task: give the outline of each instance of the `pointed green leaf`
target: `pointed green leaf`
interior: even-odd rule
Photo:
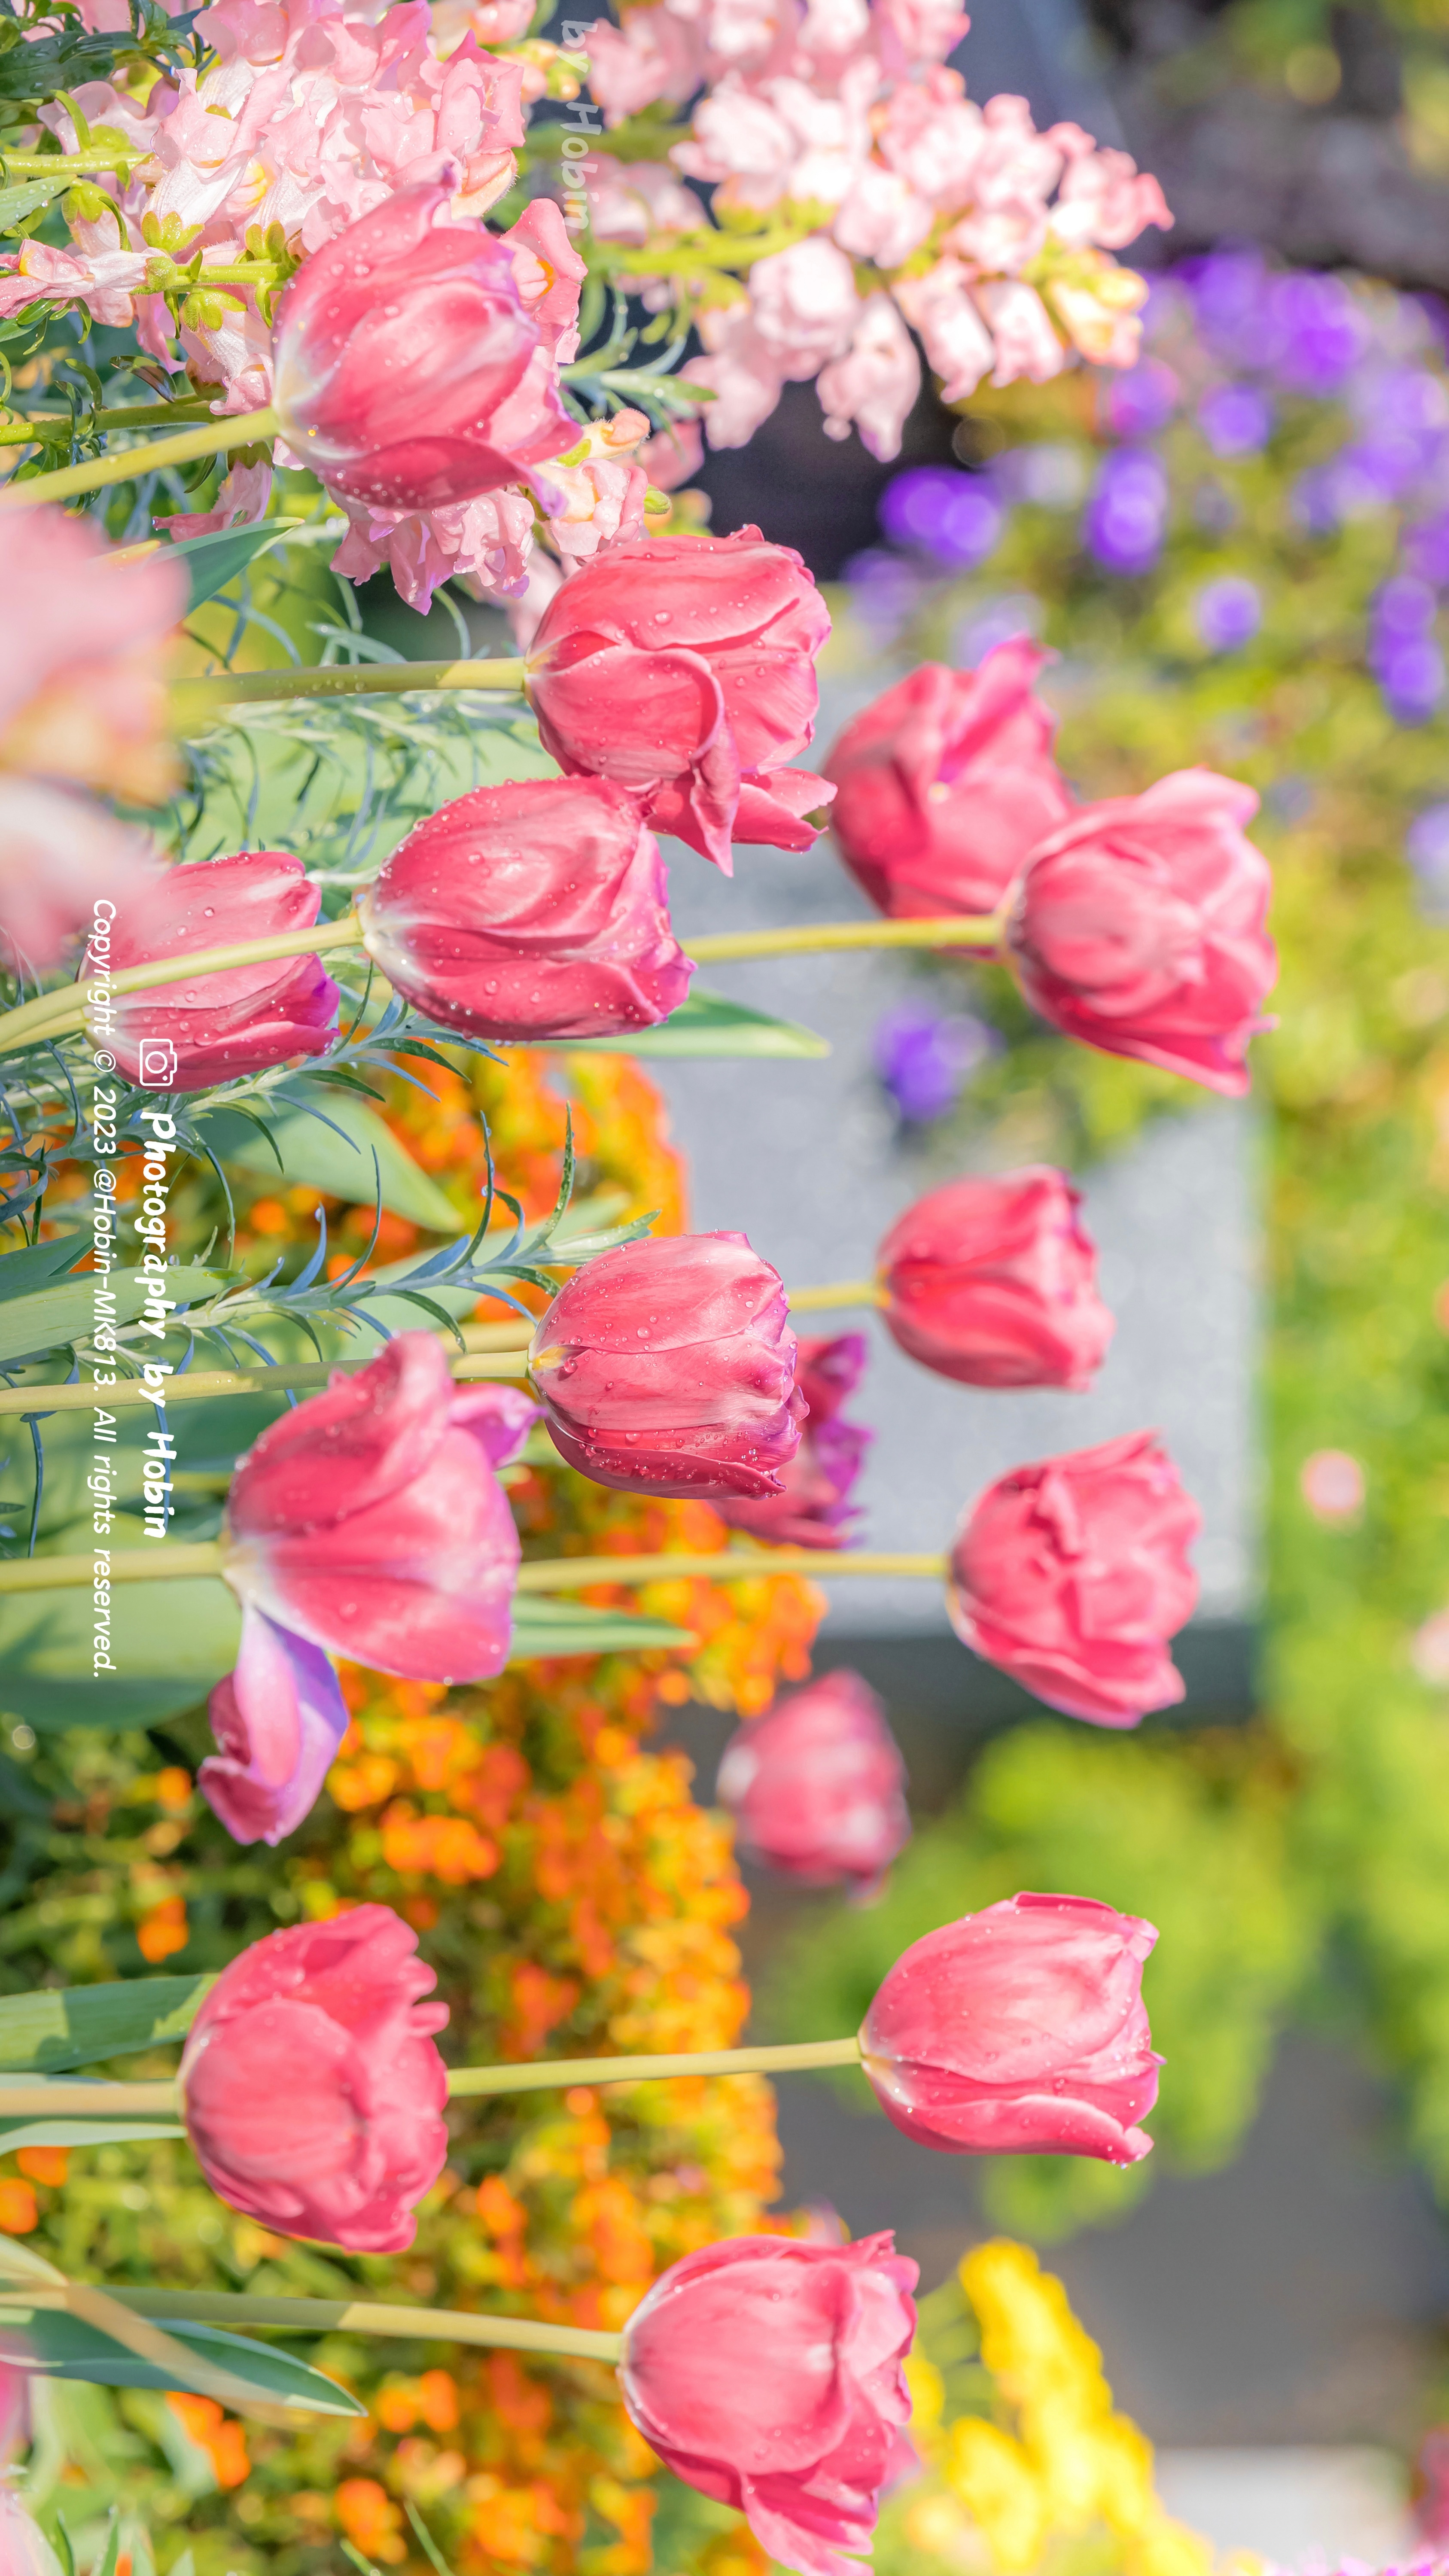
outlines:
[[[95,1326],[95,1275],[85,1272],[13,1298],[0,1307],[0,1364],[43,1353],[89,1336]],[[167,1296],[181,1308],[218,1294],[227,1284],[227,1275],[195,1267],[175,1266],[161,1274]],[[115,1299],[115,1322],[130,1323],[143,1312],[148,1282],[137,1269],[116,1270],[109,1275]]]
[[[0,1708],[43,1731],[85,1724],[125,1728],[150,1725],[196,1705],[235,1663],[240,1635],[240,1611],[235,1597],[218,1576],[175,1581],[164,1573],[164,1545],[155,1547],[156,1577],[115,1586],[110,1596],[112,1670],[94,1670],[93,1598],[89,1586],[0,1595]],[[95,1543],[89,1520],[56,1531],[41,1553],[87,1553]],[[117,1513],[107,1543],[114,1551],[145,1543],[141,1522]]]
[[[180,2122],[143,2121],[114,2118],[30,2118],[0,2119],[0,2154],[8,2154],[27,2147],[59,2147],[68,2148],[184,2137],[186,2133]]]
[[[85,2321],[63,2310],[31,2309],[18,2305],[0,2310],[0,2359],[45,2376],[110,2386],[173,2389],[174,2377],[138,2357]],[[362,2404],[320,2371],[284,2352],[211,2326],[174,2322],[161,2316],[151,2321],[186,2350],[250,2386],[258,2396],[328,2416],[356,2417],[366,2414]]]
[[[74,173],[66,169],[58,176],[37,178],[0,188],[0,233],[7,232],[60,195],[73,183]]]
[[[819,1059],[830,1055],[829,1042],[805,1027],[755,1011],[717,995],[696,989],[664,1022],[619,1038],[593,1038],[566,1042],[569,1052],[598,1051],[653,1057],[758,1057]]]
[[[188,612],[215,595],[249,564],[290,533],[294,522],[269,520],[188,538],[180,537],[165,548],[166,554],[180,557],[189,582]]]
[[[91,1237],[84,1230],[11,1251],[0,1257],[0,1301],[7,1301],[73,1271],[91,1246]]]
[[[457,1211],[436,1184],[415,1164],[391,1129],[364,1101],[324,1085],[312,1092],[322,1116],[292,1110],[270,1121],[282,1166],[252,1122],[234,1111],[219,1110],[197,1123],[218,1160],[278,1181],[307,1186],[355,1202],[370,1204],[380,1184],[384,1208],[434,1233],[455,1234],[460,1224]]]
[[[0,2070],[8,2074],[58,2075],[78,2066],[110,2060],[182,2039],[215,1978],[194,1975],[129,1979],[72,1988],[46,1989],[0,1997]]]

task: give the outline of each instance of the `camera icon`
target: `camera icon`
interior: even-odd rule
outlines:
[[[141,1086],[169,1090],[174,1087],[178,1064],[176,1044],[169,1040],[142,1040],[139,1050],[138,1082]]]

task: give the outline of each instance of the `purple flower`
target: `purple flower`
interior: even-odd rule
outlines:
[[[1004,512],[999,498],[988,478],[943,466],[925,466],[904,470],[887,486],[879,506],[880,524],[889,541],[926,554],[951,570],[970,569],[991,554],[1002,533]]]
[[[1433,629],[1438,602],[1428,585],[1410,575],[1397,575],[1383,585],[1375,601],[1371,619],[1368,660],[1397,722],[1407,725],[1422,723],[1432,715],[1445,691],[1445,664]]]
[[[904,1004],[885,1014],[876,1027],[872,1048],[875,1070],[904,1123],[923,1124],[945,1115],[956,1103],[970,1079],[999,1044],[994,1031],[972,1014],[940,1014],[923,1005]]]
[[[1363,312],[1338,278],[1306,272],[1291,272],[1273,279],[1268,296],[1269,346],[1262,354],[1282,382],[1293,391],[1321,398],[1338,391],[1363,355],[1370,335]]]
[[[1449,920],[1449,803],[1440,803],[1423,809],[1409,828],[1404,851],[1418,884],[1421,910],[1430,921]]]
[[[1126,372],[1113,375],[1100,391],[1100,406],[1106,426],[1120,438],[1150,437],[1163,427],[1176,409],[1182,392],[1175,370],[1161,360],[1148,357]]]
[[[1192,606],[1200,640],[1213,652],[1235,651],[1246,645],[1257,632],[1262,620],[1262,597],[1255,584],[1240,575],[1223,575],[1205,584],[1197,593]]]
[[[1084,451],[1075,442],[1059,440],[1031,442],[1003,451],[993,459],[992,475],[995,486],[1008,504],[1023,502],[1053,509],[1072,508],[1081,500],[1088,479]]]
[[[1218,385],[1205,396],[1198,409],[1198,424],[1212,449],[1218,456],[1237,457],[1261,451],[1271,436],[1274,424],[1274,410],[1268,395],[1258,386],[1244,382]]]
[[[1411,573],[1424,582],[1440,586],[1449,584],[1449,508],[1405,531],[1403,549],[1404,559]]]
[[[1122,447],[1103,458],[1082,524],[1085,541],[1105,570],[1122,575],[1143,574],[1153,567],[1165,538],[1169,496],[1168,478],[1160,459],[1149,450]]]
[[[843,568],[855,611],[878,644],[889,644],[914,612],[921,596],[922,581],[918,566],[883,548],[872,548],[851,557]]]
[[[1222,250],[1183,263],[1178,271],[1192,298],[1199,330],[1206,341],[1226,357],[1245,363],[1262,363],[1268,332],[1269,277],[1261,253],[1254,249]]]

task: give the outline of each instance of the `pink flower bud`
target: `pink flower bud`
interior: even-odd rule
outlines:
[[[802,816],[828,802],[831,790],[816,778],[797,794],[788,764],[811,740],[818,696],[814,661],[829,631],[829,614],[799,556],[746,528],[722,540],[674,536],[613,545],[581,565],[545,608],[530,655],[529,690],[545,748],[568,774],[606,776],[640,800],[654,828],[675,834],[731,872],[731,837],[746,838],[741,790],[753,788],[747,834],[789,848],[807,848],[815,835]]]
[[[796,1346],[780,1276],[735,1232],[649,1238],[606,1252],[577,1272],[557,1295],[536,1326],[529,1364],[551,1435],[566,1461],[599,1484],[669,1497],[763,1497],[783,1491],[782,1472],[797,1451],[806,1406],[795,1385]]]
[[[325,1054],[332,1043],[339,995],[317,956],[304,954],[197,976],[193,981],[115,996],[104,1020],[91,1020],[92,1035],[112,1052],[127,1079],[182,1093],[200,1090],[305,1055]],[[151,962],[311,927],[319,918],[320,896],[297,858],[275,851],[246,852],[168,869],[140,899],[120,904],[110,930],[109,966],[114,974]],[[81,975],[96,971],[88,954]]]
[[[386,507],[429,510],[498,490],[574,444],[579,432],[558,397],[554,336],[542,291],[530,306],[519,283],[513,249],[482,224],[442,222],[451,190],[442,182],[400,189],[308,258],[282,294],[275,337],[275,405],[295,460],[340,494]]]
[[[261,1839],[274,1846],[301,1823],[313,1806],[346,1730],[347,1712],[332,1665],[319,1648],[277,1626],[253,1605],[245,1608],[237,1667],[211,1691],[207,1715],[220,1751],[201,1762],[197,1785],[234,1840],[245,1845]]]
[[[0,768],[84,784],[139,804],[160,802],[176,784],[176,760],[169,738],[165,653],[187,601],[182,566],[159,553],[129,562],[112,558],[93,522],[66,516],[60,508],[9,513],[0,524],[0,585],[19,613],[9,624],[0,655]]]
[[[848,1880],[861,1896],[876,1892],[890,1863],[910,1839],[911,1825],[904,1798],[904,1768],[881,1701],[858,1674],[844,1670],[823,1675],[738,1731],[726,1748],[717,1777],[716,1797],[736,1819],[741,1848],[750,1856],[809,1886]]]
[[[796,1386],[808,1410],[799,1449],[781,1473],[782,1492],[761,1498],[728,1502],[715,1506],[730,1525],[777,1544],[835,1549],[844,1545],[860,1510],[848,1500],[875,1434],[865,1427],[844,1422],[839,1413],[863,1376],[868,1347],[865,1335],[857,1333],[830,1338],[804,1339],[797,1345]]]
[[[839,2246],[758,2235],[727,2239],[686,2255],[658,2279],[626,2326],[619,2385],[628,2416],[668,2468],[688,2484],[744,2513],[767,2557],[803,2576],[859,2576],[858,2562],[840,2553],[868,2549],[881,2489],[898,2466],[910,2404],[901,2366],[914,2335],[916,2263],[896,2256],[890,2233]]]
[[[145,900],[157,876],[157,854],[147,837],[123,825],[94,802],[25,776],[0,775],[0,963],[8,973],[23,967],[29,973],[59,965],[73,936],[94,927],[113,928],[119,909]]]
[[[27,2512],[17,2495],[8,2487],[0,2484],[0,2566],[7,2576],[62,2576],[61,2564],[39,2526]]]
[[[253,1944],[222,1971],[191,2025],[179,2072],[183,2117],[206,2181],[221,2198],[281,2235],[315,2238],[353,2252],[397,2253],[413,2243],[416,2208],[443,2169],[447,2148],[445,2067],[432,2039],[449,2018],[445,2004],[419,2001],[435,1984],[434,1972],[416,1957],[417,1936],[388,1906],[366,1903],[325,1921],[276,1931]]]
[[[1018,888],[1007,938],[1025,995],[1034,1008],[1068,1035],[1108,1051],[1165,1068],[1229,1096],[1247,1093],[1246,1047],[1263,1022],[1260,1005],[1277,977],[1276,953],[1264,927],[1271,882],[1267,863],[1241,830],[1259,803],[1250,787],[1195,768],[1171,774],[1142,794],[1091,804],[1037,846]]]
[[[838,790],[830,821],[847,865],[873,903],[890,918],[919,918],[992,913],[1036,845],[1070,814],[1071,800],[1050,753],[1056,720],[1033,694],[1033,683],[1050,657],[1023,635],[995,647],[975,672],[958,672],[940,664],[923,664],[847,724],[825,765]]]
[[[964,1517],[951,1552],[947,1610],[962,1640],[1048,1705],[1094,1723],[1121,1728],[1182,1699],[1185,1690],[1166,1642],[1191,1614],[1198,1588],[1186,1553],[1200,1526],[1200,1515],[1153,1433],[1142,1432],[1017,1469],[987,1488]]]
[[[1113,1334],[1114,1320],[1096,1292],[1096,1249],[1077,1218],[1080,1196],[1061,1172],[1032,1165],[1005,1175],[964,1177],[928,1194],[900,1217],[882,1242],[878,1256],[888,1330],[901,1349],[927,1367],[960,1383],[994,1387],[1055,1385],[1081,1391],[1089,1387]]]
[[[1150,2153],[1152,2142],[1136,2124],[1156,2101],[1158,2065],[1141,1996],[1141,1967],[1158,1938],[1155,1926],[1095,1901],[1071,1896],[1020,1894],[945,1926],[913,1944],[894,1965],[876,1995],[859,2034],[865,2071],[891,2122],[919,2143],[944,2152],[1077,2154],[1128,2165]]]
[[[270,1426],[241,1461],[231,1485],[223,1536],[225,1577],[244,1605],[313,1644],[402,1678],[452,1682],[495,1676],[507,1661],[519,1541],[508,1502],[493,1470],[516,1454],[537,1411],[519,1389],[493,1385],[454,1388],[442,1347],[429,1333],[401,1333],[363,1371],[335,1373],[328,1387]],[[244,1681],[236,1702],[247,1717]]]
[[[685,999],[692,968],[673,937],[661,853],[630,797],[602,780],[546,778],[485,787],[445,805],[410,833],[362,897],[360,909],[368,949],[400,993],[444,1024],[485,1038],[530,1040],[624,1034],[663,1019]]]

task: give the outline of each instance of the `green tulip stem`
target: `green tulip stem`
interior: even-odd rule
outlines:
[[[858,2064],[862,2053],[858,2036],[840,2040],[745,2047],[724,2050],[535,2061],[448,2069],[449,2098],[467,2100],[506,2094],[754,2073],[769,2075]],[[180,2088],[174,2079],[145,2082],[86,2082],[0,2076],[0,2118],[89,2117],[107,2119],[174,2117],[180,2108]]]
[[[851,1308],[884,1306],[888,1301],[886,1289],[876,1280],[846,1282],[786,1291],[791,1313]]]
[[[167,958],[157,958],[93,983],[80,981],[48,991],[0,1018],[0,1052],[49,1039],[83,1026],[87,1008],[133,991],[158,989],[206,974],[288,957],[361,948],[363,943],[357,915],[350,912],[344,919]]]
[[[108,2298],[134,2316],[179,2325],[208,2322],[236,2331],[254,2330],[310,2333],[342,2332],[433,2343],[444,2342],[616,2364],[623,2353],[621,2335],[537,2320],[370,2302],[118,2288],[109,2288]],[[64,2290],[38,2285],[0,2292],[0,2317],[8,2307],[27,2311],[64,2309],[69,2303]]]
[[[492,659],[345,664],[275,669],[177,681],[171,691],[173,714],[181,731],[191,731],[237,705],[414,692],[462,690],[522,693],[527,663],[520,657]]]
[[[267,407],[210,421],[167,438],[125,449],[24,480],[11,480],[0,493],[0,507],[28,507],[71,498],[166,467],[190,462],[274,437],[281,427],[274,408]]]
[[[587,1556],[534,1560],[519,1567],[516,1589],[521,1593],[550,1595],[605,1585],[635,1587],[663,1581],[699,1578],[732,1583],[787,1575],[826,1579],[859,1576],[944,1580],[949,1560],[937,1555],[910,1553],[833,1552],[803,1548],[776,1547],[632,1556]],[[101,1569],[110,1583],[211,1578],[223,1573],[225,1558],[220,1541],[182,1542],[166,1540],[151,1548],[131,1547],[113,1551]],[[18,1558],[0,1563],[0,1594],[90,1586],[95,1578],[98,1558],[91,1553]],[[273,1384],[283,1379],[284,1371],[268,1373]]]
[[[86,1383],[0,1387],[0,1417],[91,1410],[100,1402],[108,1408],[128,1408],[162,1403],[168,1411],[178,1403],[224,1396],[270,1394],[319,1389],[327,1385],[336,1369],[361,1369],[377,1356],[375,1349],[367,1356],[251,1370],[190,1371],[170,1376],[161,1392],[148,1388],[141,1378],[119,1380],[114,1386],[100,1388]],[[452,1376],[461,1383],[496,1379],[516,1381],[526,1375],[526,1346],[483,1353],[448,1352]]]
[[[963,916],[922,919],[809,924],[747,932],[712,934],[686,940],[689,953],[697,964],[829,951],[964,948],[991,951],[999,945],[1004,927],[1001,915]]]

